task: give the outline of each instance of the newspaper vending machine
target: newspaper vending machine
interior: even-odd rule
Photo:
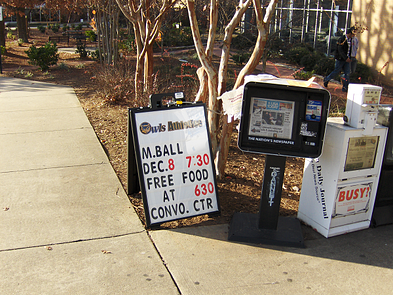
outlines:
[[[345,121],[341,118],[328,118],[326,130],[324,150],[322,155],[318,158],[312,159],[306,159],[305,163],[302,187],[298,212],[298,218],[315,229],[326,238],[367,228],[370,224],[381,168],[388,128],[376,124],[379,102],[382,88],[377,86],[361,84],[349,84]]]

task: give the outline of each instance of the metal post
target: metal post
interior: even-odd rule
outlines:
[[[290,10],[289,15],[290,13],[289,24],[290,31],[289,34],[290,32],[289,38],[289,42],[292,43],[292,39],[293,27],[293,0],[291,0],[290,3]]]
[[[302,43],[304,42],[305,32],[305,22],[306,6],[306,0],[304,0],[303,11],[302,26],[301,42]]]
[[[326,51],[327,56],[330,56],[331,44],[332,27],[333,23],[333,14],[334,2],[332,1],[330,13],[329,30],[328,40],[327,49],[327,53]]]
[[[259,223],[258,228],[263,229],[276,230],[278,222],[282,188],[283,181],[285,168],[286,157],[278,156],[267,155],[265,161],[264,177],[263,180],[260,204],[259,217]]]
[[[283,10],[283,1],[281,0],[280,10],[279,23],[279,38],[281,38],[282,26]]]
[[[315,21],[314,34],[313,47],[315,50],[316,45],[317,35],[318,19],[319,13],[319,9],[320,1],[318,0],[317,3],[317,7],[315,17]]]
[[[349,25],[350,28],[349,12],[350,10],[350,5],[351,1],[349,0],[348,0],[347,5],[346,16],[345,31],[345,33],[347,29]]]

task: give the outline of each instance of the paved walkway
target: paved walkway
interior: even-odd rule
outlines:
[[[26,80],[0,77],[0,294],[231,294],[391,294],[393,289],[393,224],[326,239],[308,227],[302,227],[305,240],[306,249],[234,243],[227,241],[228,225],[193,227],[170,230],[147,231],[143,228],[89,123],[72,88]]]
[[[133,209],[92,128],[72,88],[26,80],[0,77],[0,238],[0,294],[178,294],[177,288]]]

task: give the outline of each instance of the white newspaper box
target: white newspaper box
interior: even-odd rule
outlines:
[[[369,227],[376,195],[388,128],[377,125],[373,128],[372,133],[365,133],[363,128],[361,129],[345,125],[342,118],[328,118],[323,155],[315,159],[306,159],[305,163],[301,195],[299,203],[298,218],[315,229],[326,238],[367,228]]]

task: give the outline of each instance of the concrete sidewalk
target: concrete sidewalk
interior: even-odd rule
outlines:
[[[393,224],[326,239],[307,226],[302,227],[306,249],[227,242],[228,225],[203,226],[169,230],[145,231],[131,205],[76,97],[72,88],[26,80],[0,77],[0,268],[0,294],[218,294],[391,294],[393,289]]]
[[[0,294],[178,294],[178,290],[131,205],[96,136],[72,88],[26,80],[0,77],[0,238]]]

